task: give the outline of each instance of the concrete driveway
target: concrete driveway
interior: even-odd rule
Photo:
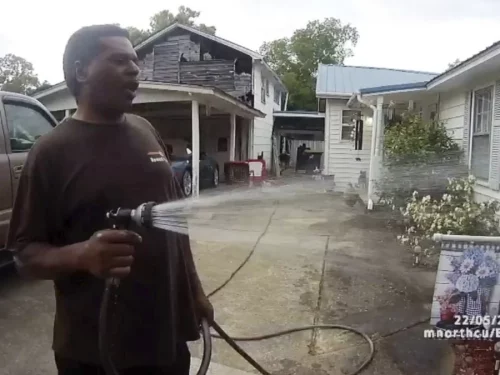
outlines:
[[[207,292],[212,291],[229,278],[236,268],[253,252],[247,264],[227,285],[212,298],[218,323],[232,336],[256,336],[303,325],[320,324],[345,324],[359,328],[374,338],[376,349],[375,359],[364,374],[397,375],[446,374],[450,359],[448,345],[444,342],[424,340],[422,332],[428,318],[434,280],[434,273],[412,268],[407,254],[401,249],[385,226],[385,222],[373,214],[365,214],[361,207],[348,208],[339,197],[324,192],[279,199],[259,199],[240,203],[222,202],[213,208],[201,210],[192,223],[192,244],[199,272]],[[13,274],[2,275],[0,289],[0,361],[3,375],[55,374],[50,348],[54,305],[51,282],[23,282]],[[309,331],[258,342],[245,342],[240,345],[268,370],[277,375],[304,375],[349,374],[362,363],[369,353],[368,344],[353,334],[335,330],[331,331]],[[255,371],[224,342],[216,339],[214,347],[212,375],[228,374],[237,375]],[[195,343],[191,346],[194,357],[200,357],[201,344]],[[199,362],[194,358],[193,371]]]

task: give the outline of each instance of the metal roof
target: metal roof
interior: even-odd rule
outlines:
[[[369,67],[329,65],[319,64],[316,89],[317,96],[329,96],[350,97],[353,93],[357,93],[366,88],[370,88],[406,84],[426,82],[437,76],[437,73],[381,68]]]

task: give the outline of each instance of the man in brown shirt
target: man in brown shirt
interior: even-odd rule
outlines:
[[[106,211],[120,207],[134,208],[146,201],[162,202],[182,198],[182,193],[166,158],[156,158],[154,163],[147,153],[166,153],[159,136],[145,119],[129,114],[138,84],[137,56],[129,39],[127,31],[113,25],[83,27],[69,38],[64,55],[64,74],[68,89],[75,96],[78,108],[71,118],[66,119],[51,132],[38,140],[29,154],[23,170],[12,215],[7,247],[12,249],[20,272],[35,278],[54,280],[56,300],[53,346],[59,375],[104,374],[98,350],[98,314],[106,277],[122,278],[112,319],[109,325],[112,358],[122,374],[160,374],[189,375],[190,355],[186,342],[199,339],[199,318],[213,319],[213,309],[204,292],[197,274],[187,236],[153,229],[111,230],[105,218]]]

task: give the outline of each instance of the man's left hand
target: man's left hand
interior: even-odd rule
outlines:
[[[214,320],[214,310],[212,305],[207,296],[203,293],[200,293],[196,296],[195,301],[197,312],[197,314],[200,319],[204,318],[207,319],[208,323],[211,324]]]

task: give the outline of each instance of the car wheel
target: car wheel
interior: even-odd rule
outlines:
[[[190,171],[188,170],[186,170],[183,175],[182,178],[182,186],[183,192],[186,197],[189,197],[192,193],[192,175]]]
[[[217,187],[219,184],[219,172],[218,168],[214,168],[213,177],[212,183],[213,187]]]

